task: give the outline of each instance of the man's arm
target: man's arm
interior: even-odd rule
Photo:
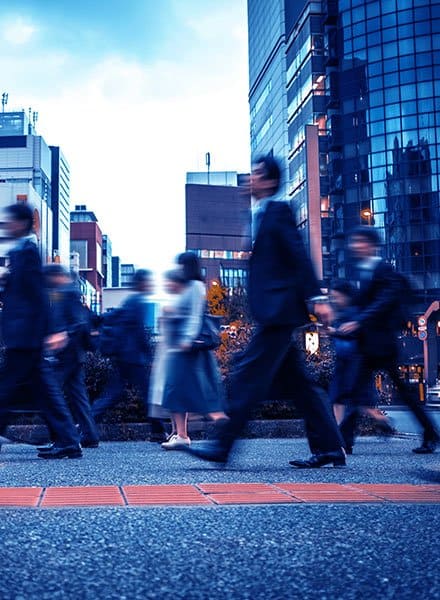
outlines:
[[[400,282],[390,265],[381,265],[381,272],[377,277],[377,283],[376,281],[377,291],[376,296],[370,304],[360,311],[357,317],[356,321],[351,321],[340,326],[339,331],[346,334],[351,333],[361,328],[366,328],[371,324],[376,322],[390,311],[397,303],[401,286]]]
[[[276,208],[276,218],[277,234],[286,257],[289,262],[293,265],[301,279],[301,283],[305,298],[308,299],[321,294],[312,263],[306,251],[301,237],[298,231],[291,211],[287,204],[283,202],[278,202]]]
[[[279,235],[283,250],[297,270],[301,281],[301,285],[304,296],[304,300],[309,302],[312,306],[312,311],[324,325],[330,324],[333,316],[333,312],[327,300],[327,296],[322,295],[315,273],[313,265],[306,251],[301,237],[298,231],[290,208],[284,202],[279,202],[280,208],[277,207],[277,224]]]

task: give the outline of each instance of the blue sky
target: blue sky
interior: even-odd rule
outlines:
[[[70,163],[72,174],[72,203],[86,204],[96,212],[103,229],[112,239],[115,253],[119,253],[123,260],[158,269],[167,267],[173,255],[182,249],[184,242],[184,194],[185,172],[204,169],[204,152],[211,151],[213,170],[248,170],[249,143],[246,0],[126,0],[94,1],[17,0],[2,9],[0,28],[0,68],[3,91],[9,92],[9,110],[31,107],[39,113],[38,131],[49,144],[60,145]]]

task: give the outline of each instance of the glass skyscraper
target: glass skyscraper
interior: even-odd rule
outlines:
[[[285,185],[281,191],[282,195],[285,191],[287,184],[287,161],[288,147],[287,143],[286,100],[286,56],[285,49],[286,27],[285,4],[284,0],[248,0],[249,56],[249,94],[251,130],[251,151],[252,159],[259,155],[271,153],[276,156],[281,158],[285,175],[284,180]]]
[[[385,255],[401,272],[410,275],[419,292],[420,301],[425,303],[438,298],[440,291],[439,162],[440,152],[440,0],[340,0],[327,19],[326,35],[328,55],[335,58],[329,63],[326,85],[331,107],[329,111],[329,158],[331,201],[334,217],[334,231],[342,233],[361,222],[381,229]]]
[[[332,277],[345,275],[348,267],[342,238],[354,225],[365,224],[379,228],[384,243],[383,254],[400,271],[410,276],[419,293],[419,312],[440,295],[440,209],[439,205],[440,129],[440,0],[285,0],[248,0],[251,132],[253,151],[272,152],[284,161],[287,182],[283,191],[290,200],[319,276],[326,284]]]

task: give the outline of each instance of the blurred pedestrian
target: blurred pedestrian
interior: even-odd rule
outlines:
[[[281,175],[279,163],[271,155],[256,159],[249,182],[253,198],[252,219],[253,248],[249,264],[248,293],[249,305],[257,327],[249,344],[238,363],[233,377],[230,412],[230,420],[218,428],[215,439],[190,449],[191,453],[203,459],[226,463],[233,444],[244,428],[254,406],[265,399],[275,376],[282,365],[288,364],[297,392],[297,401],[304,414],[312,456],[306,460],[292,460],[290,465],[300,468],[316,468],[328,464],[339,466],[345,465],[345,454],[342,448],[343,443],[327,397],[307,376],[302,363],[300,352],[292,343],[292,335],[295,329],[309,321],[308,300],[312,300],[315,314],[327,324],[331,314],[330,308],[320,295],[320,290],[295,222],[293,214],[287,203],[274,200],[279,188]]]
[[[393,268],[378,255],[380,240],[378,233],[374,228],[364,226],[353,230],[348,239],[348,248],[354,258],[359,289],[355,299],[356,317],[340,325],[338,332],[344,335],[356,335],[359,344],[360,364],[356,386],[357,390],[371,396],[373,392],[373,377],[376,370],[387,371],[396,388],[402,401],[408,406],[423,428],[423,441],[421,446],[413,449],[416,454],[433,453],[440,438],[433,421],[419,400],[415,391],[401,379],[398,366],[397,334],[401,326],[402,278]],[[359,409],[353,408],[340,425],[347,446],[350,446]]]
[[[115,309],[115,313],[110,326],[110,335],[112,339],[105,343],[112,343],[113,371],[103,393],[92,405],[92,414],[96,422],[100,422],[105,412],[119,403],[123,397],[127,386],[135,388],[148,414],[148,405],[149,375],[153,358],[152,341],[154,306],[150,300],[150,296],[153,290],[153,281],[151,271],[144,269],[138,269],[133,276],[133,294],[126,299],[120,308]],[[164,432],[162,424],[154,418],[151,422],[153,436],[160,436],[164,440]],[[107,354],[104,347],[102,353]]]
[[[329,396],[334,409],[336,419],[339,425],[344,421],[345,415],[355,412],[369,416],[374,421],[376,428],[383,434],[392,434],[394,430],[391,421],[376,406],[375,396],[359,385],[358,379],[361,360],[356,332],[345,334],[339,331],[339,326],[356,318],[357,310],[354,304],[357,290],[348,280],[337,280],[331,283],[330,292],[330,300],[335,312],[335,318],[329,330],[333,338],[336,357],[334,373],[330,383]],[[345,435],[344,439],[346,453],[352,454],[354,442],[354,430],[348,432],[345,423],[342,431]]]
[[[58,350],[51,351],[49,347],[50,356],[53,360],[53,366],[80,432],[82,447],[97,447],[99,443],[99,433],[91,413],[91,407],[86,388],[85,379],[85,365],[86,352],[91,347],[90,336],[90,319],[88,310],[81,302],[79,291],[75,286],[68,270],[60,264],[49,264],[44,269],[44,274],[49,296],[50,310],[50,317],[52,324],[52,329],[63,334],[65,342]]]
[[[178,256],[177,263],[181,266],[182,282],[176,281],[179,277],[174,277],[174,302],[164,311],[164,326],[166,341],[166,356],[164,366],[164,382],[162,407],[170,412],[175,434],[161,446],[166,450],[178,450],[190,445],[191,441],[188,435],[187,427],[188,413],[207,415],[215,421],[228,419],[223,409],[224,405],[224,395],[219,370],[213,350],[197,348],[197,340],[202,328],[203,316],[207,309],[206,292],[199,261],[195,253],[185,252]]]
[[[334,318],[328,331],[332,336],[335,353],[335,366],[329,389],[330,402],[333,406],[335,417],[339,425],[343,419],[346,405],[353,401],[354,385],[356,379],[359,359],[357,342],[354,335],[345,335],[336,333],[339,325],[353,318],[355,313],[353,302],[355,288],[349,281],[340,279],[332,282],[329,291],[329,299],[334,312]]]
[[[53,373],[43,359],[44,341],[53,349],[59,348],[64,342],[64,334],[49,331],[49,305],[44,285],[41,260],[32,230],[33,224],[33,211],[26,203],[17,203],[6,208],[7,221],[5,227],[15,243],[9,254],[9,272],[6,278],[2,295],[3,310],[2,315],[3,340],[6,347],[6,362],[0,387],[0,435],[5,431],[8,420],[8,412],[12,408],[14,395],[18,387],[24,383],[31,383],[34,394],[34,406],[42,410],[44,418],[47,422],[55,443],[47,452],[39,453],[39,457],[47,459],[78,458],[82,455],[78,434],[70,412]]]

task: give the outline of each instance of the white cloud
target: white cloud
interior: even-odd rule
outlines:
[[[248,121],[246,40],[237,34],[227,43],[209,45],[206,40],[201,52],[193,52],[193,60],[184,60],[178,51],[175,60],[160,59],[147,63],[128,59],[117,53],[92,63],[62,52],[48,54],[45,50],[12,59],[0,52],[0,69],[10,83],[10,105],[32,107],[39,112],[38,129],[49,144],[60,145],[70,162],[72,174],[72,203],[86,204],[95,211],[103,231],[111,237],[115,254],[120,254],[123,260],[158,269],[166,267],[174,255],[184,248],[184,188],[186,171],[204,170],[205,152],[211,151],[213,170],[247,170],[249,157],[249,128]]]
[[[16,18],[6,19],[1,28],[1,35],[6,42],[15,46],[19,46],[27,44],[31,41],[37,31],[37,27],[29,21],[24,19],[21,17],[14,17]]]

